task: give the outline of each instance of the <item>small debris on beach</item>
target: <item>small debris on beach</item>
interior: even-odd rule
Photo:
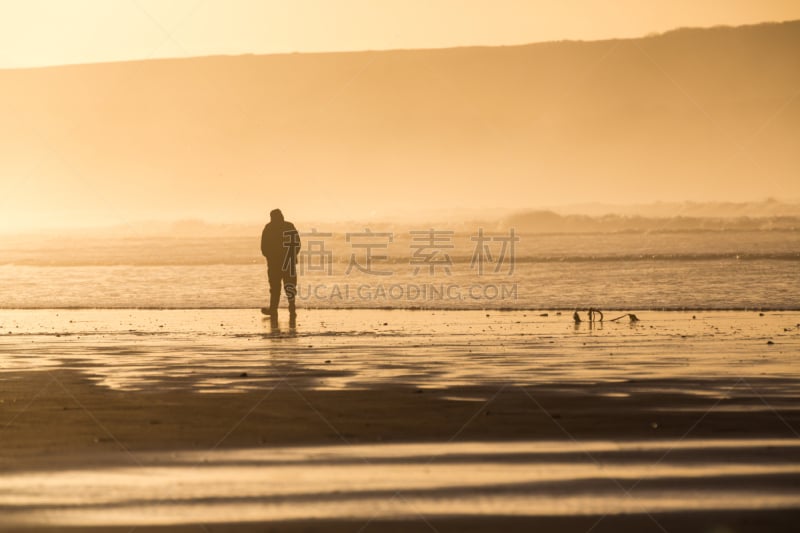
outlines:
[[[243,372],[238,376],[241,377],[248,377],[248,373],[247,372]]]
[[[638,322],[640,320],[635,314],[631,313],[626,313],[622,315],[610,320],[613,322],[617,321],[623,318],[628,317],[630,323]]]
[[[768,345],[772,345],[775,343],[771,340],[768,340],[767,343]]]

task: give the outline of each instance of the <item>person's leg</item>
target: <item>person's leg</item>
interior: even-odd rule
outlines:
[[[284,289],[286,293],[290,317],[296,316],[295,298],[297,293],[297,276],[286,273],[283,280],[284,282]]]
[[[279,269],[277,272],[270,270],[268,275],[269,279],[270,297],[270,303],[269,310],[271,315],[276,316],[277,314],[280,298],[281,288],[281,273]]]

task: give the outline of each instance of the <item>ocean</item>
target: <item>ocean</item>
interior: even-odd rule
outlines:
[[[778,230],[740,231],[687,231],[545,234],[455,230],[371,231],[356,227],[352,232],[303,234],[298,300],[300,308],[387,308],[568,310],[595,307],[603,310],[800,309],[800,231]],[[267,280],[257,232],[252,236],[215,237],[61,238],[0,238],[0,308],[256,308],[267,304]]]

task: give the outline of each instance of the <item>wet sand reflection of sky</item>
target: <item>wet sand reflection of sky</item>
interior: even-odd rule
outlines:
[[[446,387],[501,383],[511,384],[626,382],[648,379],[745,376],[777,379],[775,393],[797,393],[793,380],[800,376],[794,357],[800,347],[800,313],[705,312],[640,312],[641,323],[572,324],[570,316],[529,312],[322,310],[304,310],[296,327],[281,319],[276,327],[252,310],[30,310],[0,311],[0,367],[5,370],[75,369],[87,375],[100,386],[127,391],[185,389],[206,393],[254,390],[288,379],[297,387],[311,389],[369,388],[386,384],[424,387]],[[711,385],[693,393],[713,396],[721,393]],[[624,396],[636,391],[635,387],[606,393]]]
[[[419,512],[429,516],[545,516],[661,512],[695,510],[793,509],[800,505],[798,486],[800,444],[796,440],[764,439],[729,439],[725,440],[603,442],[521,442],[396,444],[219,450],[206,452],[154,453],[141,457],[142,465],[30,472],[6,475],[0,492],[0,507],[7,508],[6,523],[29,526],[52,524],[81,526],[98,525],[162,525],[231,520],[235,521],[407,517]],[[653,460],[665,453],[675,453],[666,460]],[[779,449],[780,461],[773,455]]]

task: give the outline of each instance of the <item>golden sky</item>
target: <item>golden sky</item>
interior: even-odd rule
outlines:
[[[514,44],[563,39],[590,40],[617,37],[634,37],[684,26],[735,25],[800,18],[800,1],[794,0],[335,0],[0,0],[0,68],[9,68],[153,58],[224,54],[303,52]]]

